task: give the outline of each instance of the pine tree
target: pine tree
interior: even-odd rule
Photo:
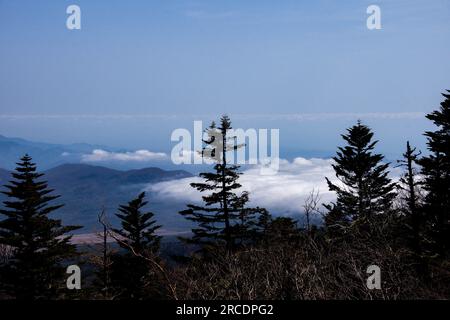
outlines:
[[[147,212],[143,213],[142,210],[148,203],[145,199],[145,191],[139,194],[137,198],[132,200],[126,205],[122,205],[118,208],[121,213],[115,214],[121,221],[122,229],[113,229],[113,231],[120,235],[123,239],[121,245],[126,249],[132,248],[137,253],[144,253],[148,252],[155,253],[159,250],[160,240],[162,238],[154,233],[162,226],[158,225],[155,225],[156,221],[151,219],[155,216],[152,212]]]
[[[12,175],[13,179],[3,192],[8,198],[4,203],[5,209],[0,210],[0,214],[5,217],[0,223],[0,243],[13,248],[13,255],[11,261],[3,268],[2,273],[9,292],[18,299],[38,299],[43,298],[48,299],[57,297],[59,287],[65,286],[65,269],[61,264],[67,259],[76,255],[76,247],[70,243],[71,236],[65,234],[79,228],[75,226],[62,226],[61,220],[51,219],[49,215],[63,206],[51,203],[60,196],[50,195],[53,190],[48,188],[47,183],[41,179],[43,174],[36,172],[36,167],[30,156],[26,155],[21,159]]]
[[[424,200],[424,207],[429,235],[435,244],[436,252],[442,255],[448,253],[450,246],[450,94],[449,90],[447,94],[443,93],[445,99],[440,105],[440,109],[425,116],[439,128],[433,132],[429,131],[425,133],[427,140],[427,144],[430,154],[420,159],[419,163],[422,167],[421,172],[424,177],[424,182],[423,186],[427,193]]]
[[[206,159],[215,163],[213,172],[200,173],[200,177],[206,181],[199,183],[192,183],[191,186],[201,192],[207,192],[207,195],[202,196],[204,206],[189,204],[187,209],[180,212],[186,218],[197,223],[199,227],[192,229],[193,235],[192,239],[183,239],[189,243],[197,244],[205,248],[224,243],[227,250],[234,250],[238,244],[244,242],[253,236],[252,230],[256,223],[256,215],[265,211],[261,208],[253,208],[245,207],[250,198],[247,192],[237,193],[237,189],[242,188],[237,179],[242,174],[238,172],[239,166],[229,163],[227,159],[227,153],[232,152],[244,146],[237,144],[229,134],[229,130],[232,129],[231,122],[228,116],[224,115],[220,120],[220,128],[213,122],[206,131],[208,138],[204,141],[204,147],[200,153]]]
[[[417,256],[421,257],[421,232],[420,227],[422,220],[420,209],[420,201],[418,189],[420,183],[416,178],[417,173],[415,167],[420,153],[416,152],[416,148],[411,147],[408,140],[406,151],[403,155],[403,160],[398,161],[401,166],[405,167],[406,171],[400,179],[398,187],[405,194],[401,197],[407,204],[401,209],[404,216],[405,225],[408,230],[408,233],[412,236],[407,236],[411,242],[412,249]]]
[[[326,178],[330,191],[336,192],[337,196],[336,203],[330,204],[325,206],[329,211],[325,219],[327,225],[331,227],[339,226],[343,227],[353,220],[369,221],[377,215],[388,212],[396,195],[394,191],[395,185],[388,176],[388,163],[381,163],[384,158],[381,154],[374,154],[373,149],[378,141],[372,141],[373,135],[370,128],[359,122],[347,130],[347,134],[341,136],[348,144],[344,147],[339,147],[337,154],[333,159],[334,161],[333,167],[337,177],[342,184],[342,186],[334,184],[327,178]]]
[[[156,258],[160,245],[161,237],[154,233],[162,226],[156,225],[156,221],[152,219],[154,215],[152,212],[142,212],[144,207],[149,203],[145,199],[145,193],[141,192],[137,198],[132,200],[126,205],[121,205],[119,208],[120,213],[115,215],[121,220],[122,229],[113,229],[114,232],[119,235],[120,239],[119,245],[126,250],[126,254],[122,255],[115,255],[113,258],[113,265],[111,279],[113,286],[122,291],[119,296],[126,299],[130,298],[139,299],[146,297],[151,297],[150,277],[152,278],[151,266],[143,257],[149,257]]]

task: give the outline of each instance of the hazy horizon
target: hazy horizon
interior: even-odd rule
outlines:
[[[68,30],[65,26],[69,1],[0,1],[0,134],[53,143],[70,143],[83,142],[133,150],[147,149],[153,152],[169,152],[173,146],[169,136],[175,128],[191,129],[194,120],[203,120],[205,125],[225,113],[229,114],[237,128],[280,128],[280,155],[285,158],[299,157],[304,149],[332,153],[341,142],[340,135],[359,118],[371,126],[379,140],[378,150],[391,159],[399,158],[407,139],[423,150],[426,142],[421,134],[431,126],[423,115],[437,108],[442,100],[440,93],[450,86],[449,35],[450,2],[441,0],[380,1],[382,30],[368,30],[366,26],[367,8],[372,1],[320,1],[312,3],[259,1],[258,6],[240,1],[143,1],[103,3],[81,0],[76,3],[81,9],[81,30]]]

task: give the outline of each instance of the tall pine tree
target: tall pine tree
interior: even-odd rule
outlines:
[[[384,157],[380,154],[373,153],[373,149],[378,141],[373,141],[373,132],[359,121],[358,123],[347,130],[347,134],[341,136],[348,144],[344,147],[338,147],[337,155],[333,158],[334,162],[333,166],[336,176],[342,184],[336,185],[326,178],[330,191],[336,192],[337,196],[336,203],[330,204],[325,206],[329,211],[325,219],[326,223],[329,227],[344,226],[349,222],[356,219],[369,220],[375,216],[389,211],[396,195],[394,191],[395,185],[388,176],[388,163],[381,163]]]
[[[416,178],[417,174],[415,167],[420,153],[416,152],[416,148],[411,147],[409,141],[407,143],[406,151],[403,155],[403,159],[398,162],[405,168],[405,172],[401,178],[398,187],[402,193],[401,199],[407,204],[402,209],[405,224],[404,225],[407,229],[407,237],[415,254],[419,257],[421,256],[421,226],[422,218],[420,204],[419,192],[418,188],[420,183]]]
[[[13,296],[19,299],[46,299],[55,298],[58,293],[58,289],[65,285],[65,269],[62,264],[64,260],[73,257],[76,253],[76,247],[69,242],[71,237],[65,234],[79,228],[75,226],[62,226],[61,220],[51,219],[49,215],[63,206],[52,203],[60,196],[50,195],[53,190],[48,188],[47,183],[40,178],[44,175],[35,171],[36,167],[30,156],[26,155],[21,159],[12,175],[13,179],[6,187],[7,191],[1,191],[9,198],[4,204],[5,209],[0,210],[0,214],[5,217],[0,223],[0,243],[14,248],[12,258],[2,271],[4,283],[7,287],[7,291]]]
[[[159,250],[161,237],[156,235],[156,231],[162,226],[156,224],[153,212],[143,212],[143,208],[149,203],[145,199],[145,193],[141,192],[136,199],[131,200],[127,205],[120,205],[119,211],[116,215],[121,221],[121,229],[113,229],[113,231],[121,237],[119,245],[127,251],[124,255],[115,255],[113,259],[113,265],[111,277],[113,286],[120,290],[118,296],[125,299],[140,299],[152,296],[152,274],[151,265],[142,257],[150,257],[155,258]]]
[[[450,243],[450,93],[447,89],[447,93],[442,94],[445,99],[440,105],[440,109],[425,116],[439,128],[435,131],[429,131],[425,133],[427,140],[427,144],[430,154],[420,159],[419,163],[422,168],[421,172],[424,177],[424,188],[427,192],[424,203],[424,208],[429,234],[433,242],[437,253],[443,255],[449,253]]]
[[[238,193],[238,189],[242,187],[238,180],[241,173],[238,172],[239,166],[228,162],[227,155],[244,146],[237,145],[235,139],[228,133],[232,128],[230,118],[225,115],[221,117],[219,127],[213,122],[206,131],[207,139],[203,140],[204,146],[201,153],[204,158],[215,163],[213,172],[200,173],[200,177],[204,179],[204,182],[192,183],[191,186],[201,192],[208,193],[202,197],[204,205],[189,204],[187,209],[180,212],[186,218],[197,223],[198,227],[192,229],[193,235],[192,239],[183,239],[189,243],[200,245],[205,248],[223,243],[227,250],[233,250],[241,243],[246,241],[255,234],[251,231],[257,222],[255,217],[266,210],[259,208],[251,208],[246,206],[249,200],[249,196],[247,192]]]

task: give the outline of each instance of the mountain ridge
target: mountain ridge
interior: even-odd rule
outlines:
[[[45,174],[42,179],[48,181],[49,188],[54,189],[53,194],[61,196],[55,202],[65,205],[55,213],[54,217],[62,219],[64,224],[79,225],[85,227],[78,232],[85,233],[94,230],[98,227],[97,215],[101,210],[105,210],[109,213],[115,213],[119,205],[127,203],[145,189],[146,185],[163,181],[186,178],[193,175],[185,170],[166,170],[155,167],[149,167],[141,169],[123,170],[112,169],[105,167],[86,164],[73,164],[67,163],[48,170],[40,171]],[[171,230],[184,230],[185,222],[178,215],[178,210],[173,210],[173,203],[168,204],[161,201],[149,192],[146,197],[149,202],[147,210],[154,212],[161,224],[169,226]],[[10,171],[0,168],[0,190],[5,190],[4,185],[12,179]],[[114,215],[110,214],[111,222],[114,226],[117,222]],[[6,195],[0,194],[0,203],[6,199]]]
[[[30,141],[22,138],[12,137],[7,137],[3,135],[0,135],[0,167],[2,167],[9,170],[14,169],[15,164],[19,158],[26,154],[30,155],[36,163],[38,163],[40,168],[46,170],[64,163],[73,162],[80,162],[81,156],[82,154],[89,153],[96,149],[102,149],[110,151],[114,149],[98,145],[92,145],[84,143],[64,144],[57,144],[51,143]]]

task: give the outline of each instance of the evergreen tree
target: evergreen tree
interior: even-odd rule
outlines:
[[[121,221],[122,229],[113,229],[113,231],[123,237],[121,246],[127,249],[131,248],[137,253],[144,253],[148,252],[155,253],[159,250],[160,240],[162,238],[154,233],[162,226],[158,225],[155,225],[156,221],[152,219],[154,215],[152,212],[142,212],[142,209],[149,203],[143,199],[145,199],[145,192],[141,192],[137,198],[132,200],[126,205],[122,205],[118,208],[121,213],[115,214]]]
[[[396,195],[394,191],[395,185],[388,177],[388,163],[381,163],[384,157],[380,154],[373,154],[374,147],[378,141],[372,141],[373,135],[370,128],[359,122],[347,130],[347,134],[341,136],[348,144],[344,147],[339,147],[337,154],[333,159],[335,163],[333,165],[336,175],[343,186],[334,184],[327,178],[326,178],[330,191],[334,191],[337,195],[337,202],[325,206],[329,211],[325,219],[327,225],[332,228],[336,226],[344,227],[350,221],[359,219],[362,221],[369,221],[379,214],[386,213],[391,209],[392,202]]]
[[[227,159],[227,153],[232,152],[244,146],[238,145],[230,135],[228,130],[232,129],[231,122],[228,116],[221,116],[219,128],[213,121],[206,131],[208,138],[203,140],[204,144],[201,154],[204,158],[215,163],[213,172],[200,173],[200,177],[206,181],[199,183],[192,183],[191,186],[201,192],[207,192],[207,195],[202,196],[204,206],[189,204],[187,209],[180,212],[186,218],[197,223],[198,227],[192,229],[193,235],[192,239],[184,239],[185,241],[206,247],[224,243],[227,250],[233,250],[240,243],[244,242],[253,236],[252,230],[256,223],[256,215],[265,211],[261,208],[252,208],[246,207],[249,197],[247,192],[237,193],[237,189],[242,188],[238,181],[241,173],[237,172],[240,166],[229,163]]]
[[[419,163],[422,167],[421,172],[424,177],[424,188],[427,192],[424,201],[424,209],[430,236],[435,244],[436,249],[439,254],[443,255],[448,252],[450,245],[450,95],[450,91],[446,91],[449,93],[442,93],[445,99],[440,105],[440,109],[425,116],[434,123],[439,128],[433,132],[429,131],[425,133],[427,140],[427,144],[430,154],[420,159]]]
[[[416,148],[411,147],[408,140],[406,151],[403,155],[403,160],[399,161],[400,165],[405,167],[406,171],[404,175],[400,179],[400,183],[398,187],[404,194],[401,198],[406,202],[406,206],[401,209],[404,216],[405,225],[408,230],[408,233],[412,236],[407,236],[410,240],[413,251],[417,256],[421,256],[421,243],[420,226],[422,219],[420,209],[420,200],[418,191],[419,183],[416,179],[416,174],[415,165],[418,159],[420,153],[416,152]]]
[[[13,248],[13,256],[7,265],[3,267],[2,273],[7,290],[18,299],[38,299],[43,298],[48,299],[56,297],[60,287],[65,286],[65,268],[61,265],[64,260],[73,257],[76,253],[76,247],[70,243],[71,236],[65,234],[79,228],[75,226],[62,226],[61,220],[51,219],[48,215],[62,207],[51,202],[60,196],[50,195],[53,190],[48,188],[47,183],[41,179],[43,174],[36,172],[36,167],[30,156],[26,155],[17,164],[17,168],[12,174],[13,179],[6,187],[7,191],[1,191],[9,198],[4,203],[5,209],[0,210],[0,214],[5,217],[0,222],[0,243]]]
[[[143,212],[143,208],[149,203],[145,200],[145,193],[141,192],[137,198],[132,200],[126,205],[121,205],[119,208],[120,213],[115,215],[121,220],[122,229],[113,229],[114,232],[120,236],[120,246],[126,250],[126,254],[122,255],[115,255],[113,258],[113,265],[111,279],[113,286],[122,291],[117,295],[122,298],[129,299],[127,298],[141,299],[145,297],[151,297],[153,288],[149,285],[151,284],[152,272],[151,266],[143,257],[151,257],[156,259],[156,255],[159,249],[161,237],[154,233],[162,226],[156,225],[156,221],[152,219],[154,215],[152,212]]]

